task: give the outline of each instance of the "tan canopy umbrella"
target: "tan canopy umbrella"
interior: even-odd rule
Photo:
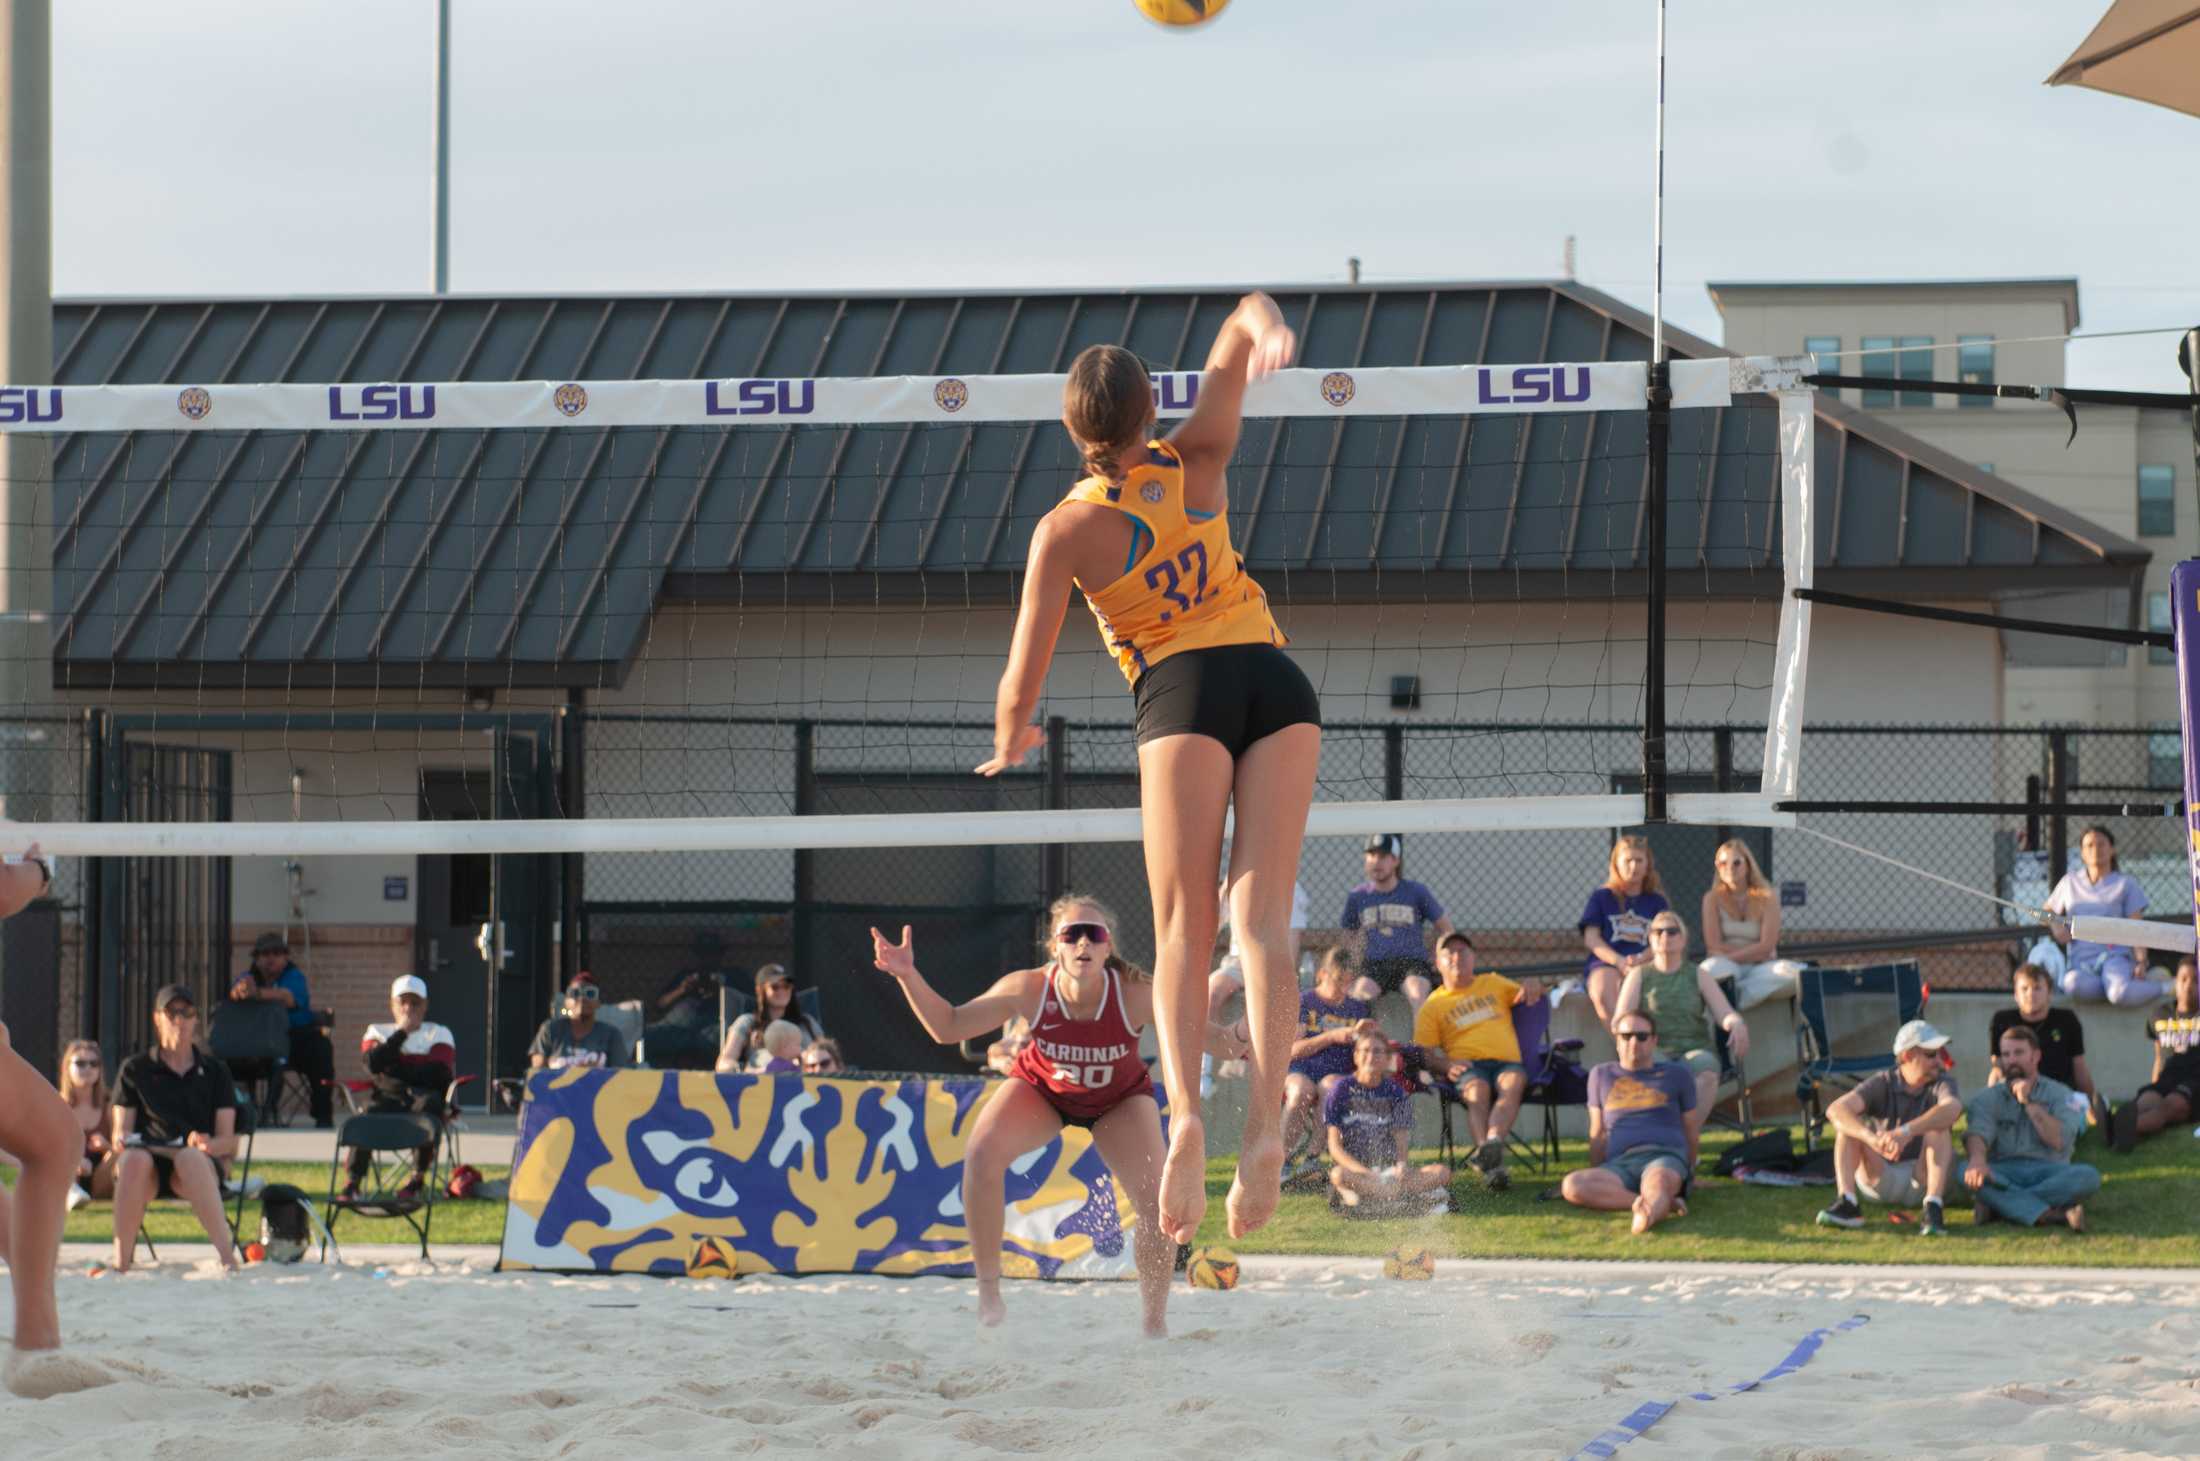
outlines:
[[[2200,4],[2190,0],[2116,0],[2085,40],[2047,81],[2049,85],[2080,85],[2200,116]]]

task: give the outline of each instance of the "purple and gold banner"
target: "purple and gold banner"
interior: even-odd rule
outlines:
[[[2173,567],[2170,580],[2171,626],[2174,633],[2179,674],[2180,716],[2189,858],[2194,894],[2194,916],[2196,938],[2200,938],[2200,741],[2195,737],[2196,710],[2200,710],[2200,560],[2186,560]]]
[[[538,1071],[530,1080],[513,1162],[500,1268],[683,1275],[699,1240],[712,1238],[737,1273],[866,1272],[899,1275],[969,1276],[973,1264],[960,1196],[962,1156],[977,1114],[1004,1082],[971,1078],[840,1078],[637,1070]],[[1010,1166],[1003,1271],[1008,1277],[1134,1278],[1130,1236],[1136,1218],[1083,1129],[1072,1127]]]

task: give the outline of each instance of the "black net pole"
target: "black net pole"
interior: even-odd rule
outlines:
[[[1646,443],[1646,548],[1645,637],[1646,647],[1642,752],[1644,821],[1657,824],[1667,820],[1666,677],[1666,565],[1667,463],[1672,398],[1669,365],[1660,359],[1650,364]]]

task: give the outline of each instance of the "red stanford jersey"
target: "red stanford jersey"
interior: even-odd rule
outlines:
[[[1019,1053],[1011,1075],[1037,1088],[1066,1120],[1088,1124],[1130,1097],[1152,1092],[1151,1077],[1138,1052],[1138,1038],[1127,1017],[1118,974],[1106,970],[1106,987],[1095,1018],[1082,1020],[1071,1018],[1057,992],[1054,971],[1050,966],[1039,1008],[1032,1022],[1030,1043]]]

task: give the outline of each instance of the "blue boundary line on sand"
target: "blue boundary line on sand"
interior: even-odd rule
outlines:
[[[1768,1382],[1798,1371],[1812,1358],[1825,1341],[1839,1333],[1858,1328],[1869,1322],[1869,1315],[1858,1314],[1831,1327],[1813,1330],[1802,1338],[1781,1361],[1758,1378],[1735,1384],[1720,1393],[1695,1392],[1684,1398],[1701,1402],[1713,1402],[1725,1395],[1751,1391]],[[1644,1403],[1613,1427],[1599,1434],[1570,1456],[1569,1461],[1613,1456],[1619,1448],[1638,1438],[1678,1405],[1679,1401],[1654,1401]]]

